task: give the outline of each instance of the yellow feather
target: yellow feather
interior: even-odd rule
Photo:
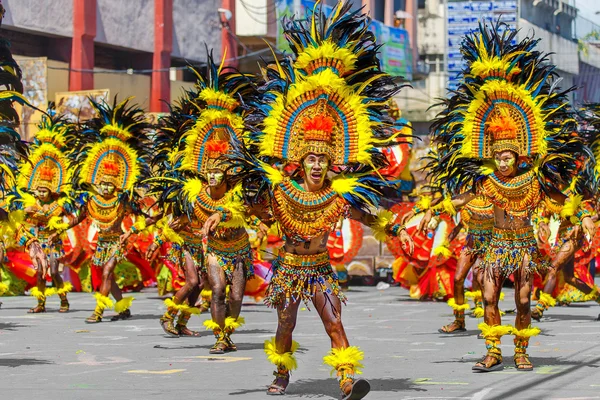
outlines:
[[[203,325],[205,326],[207,330],[218,331],[222,330],[221,329],[219,325],[211,319],[212,320],[208,320],[204,321]]]
[[[33,297],[37,298],[38,300],[42,300],[46,298],[45,293],[41,292],[37,287],[33,287],[30,292],[30,295]]]
[[[277,351],[276,343],[274,336],[273,338],[264,342],[264,350],[267,355],[268,361],[275,365],[279,367],[283,367],[285,370],[290,371],[297,369],[297,362],[294,354],[297,350],[299,346],[298,342],[292,340],[292,346],[291,351],[280,354]]]
[[[69,282],[64,282],[63,287],[59,289],[55,290],[58,295],[62,295],[71,292],[73,288],[73,285]]]
[[[362,374],[361,368],[364,366],[360,363],[364,358],[364,352],[355,346],[350,346],[346,348],[334,348],[323,358],[324,364],[332,367],[332,374],[338,371],[341,366],[351,366],[353,370],[354,374]]]
[[[540,295],[539,302],[540,302],[546,305],[546,306],[553,307],[556,305],[556,299],[553,298],[550,294],[542,292]]]
[[[449,248],[449,243],[445,240],[441,245],[437,246],[433,251],[433,255],[436,256],[440,255],[443,257],[447,258],[451,256],[452,254],[451,250]]]
[[[481,331],[484,338],[489,339],[498,339],[503,336],[509,334],[513,332],[515,328],[509,325],[499,325],[491,326],[483,322],[479,324],[478,323],[478,327]]]
[[[464,293],[464,296],[467,298],[473,298],[473,299],[477,298],[481,298],[481,291],[479,290],[477,291],[468,291]]]
[[[69,224],[63,221],[63,218],[59,216],[54,216],[49,219],[47,227],[51,230],[59,232],[67,230],[69,228]]]
[[[583,200],[583,196],[579,195],[572,195],[566,199],[564,204],[560,213],[561,218],[566,219],[570,219],[575,216],[579,209]]]
[[[470,308],[469,304],[465,303],[461,305],[456,304],[456,302],[455,298],[450,298],[447,303],[453,310],[461,311],[465,311],[470,309]]]
[[[419,199],[416,204],[416,207],[423,211],[428,210],[431,206],[432,200],[433,200],[432,196],[426,195],[422,195]]]
[[[102,295],[100,293],[96,292],[94,295],[95,298],[97,303],[97,307],[103,310],[107,308],[113,308],[114,304],[110,298]]]
[[[525,328],[521,330],[517,330],[516,327],[513,331],[512,334],[517,337],[526,338],[539,335],[541,331],[539,328],[530,326],[529,328]]]
[[[9,286],[1,282],[0,283],[0,296],[4,295],[9,289]]]
[[[236,330],[245,324],[245,319],[242,317],[237,317],[239,318],[235,319],[232,317],[227,317],[225,321],[225,328],[228,329],[232,330]]]
[[[376,220],[370,227],[376,240],[383,242],[387,240],[387,235],[386,228],[394,221],[395,215],[391,211],[387,210],[379,210],[376,216]]]
[[[483,308],[479,307],[477,307],[473,310],[472,315],[476,318],[481,318],[484,316],[484,312]]]
[[[134,297],[124,297],[114,305],[114,309],[116,313],[121,313],[127,310],[131,307]]]

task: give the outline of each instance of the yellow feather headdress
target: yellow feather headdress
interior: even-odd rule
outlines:
[[[274,67],[264,70],[270,79],[269,90],[262,98],[258,112],[262,117],[262,124],[258,127],[255,138],[262,156],[271,157],[287,162],[298,163],[308,152],[328,155],[333,165],[373,164],[375,149],[390,143],[391,138],[385,132],[391,124],[383,115],[388,99],[400,89],[380,70],[375,38],[368,28],[370,19],[359,11],[351,11],[351,4],[347,1],[340,1],[334,8],[330,16],[325,19],[318,2],[305,21],[284,19],[283,23],[287,39],[297,58],[293,63],[276,61]],[[382,90],[376,96],[372,90],[376,87]]]

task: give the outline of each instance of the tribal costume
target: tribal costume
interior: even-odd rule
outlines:
[[[265,87],[254,108],[252,142],[248,150],[238,144],[233,160],[242,170],[239,176],[247,187],[258,188],[259,194],[252,198],[255,203],[277,222],[283,235],[284,245],[273,264],[273,277],[267,290],[265,303],[278,309],[278,328],[276,337],[265,342],[265,352],[276,367],[274,380],[267,393],[274,395],[284,394],[289,381],[290,371],[296,368],[295,351],[299,345],[291,339],[299,306],[303,303],[315,305],[332,343],[332,350],[323,360],[338,375],[343,398],[360,399],[371,389],[367,381],[353,379],[362,367],[363,352],[357,346],[350,346],[345,336],[341,320],[341,304],[345,299],[329,260],[326,241],[341,217],[351,217],[372,225],[379,239],[389,234],[406,234],[402,226],[393,223],[393,213],[381,212],[378,218],[365,211],[378,207],[381,188],[389,184],[374,172],[385,165],[385,156],[376,146],[384,147],[394,141],[392,120],[383,114],[388,99],[399,90],[390,77],[380,70],[375,38],[368,28],[370,19],[358,11],[352,12],[349,2],[338,2],[327,19],[318,6],[301,21],[283,19],[285,35],[296,57],[295,61],[276,61],[264,69]],[[297,170],[288,177],[273,163],[284,169],[295,165]],[[333,170],[343,172],[332,178]],[[411,245],[407,236],[402,237]]]
[[[26,143],[22,141],[19,134],[15,129],[20,123],[19,112],[13,107],[15,102],[23,106],[30,105],[23,95],[22,74],[19,66],[12,56],[9,42],[0,37],[0,89],[0,129],[0,264],[5,265],[7,260],[6,250],[20,241],[23,235],[18,232],[24,232],[21,215],[16,214],[8,215],[12,207],[7,200],[7,192],[12,192],[16,184],[15,172],[18,168],[20,162],[27,160],[28,152]],[[28,249],[31,256],[35,256],[43,252],[36,240],[32,240]],[[43,268],[43,260],[33,257],[36,268]],[[0,26],[6,10],[0,3]],[[2,283],[2,279],[0,275],[0,292],[7,290],[8,286]],[[26,243],[30,238],[24,238]]]
[[[68,176],[69,160],[64,152],[66,144],[66,133],[69,128],[67,121],[59,115],[44,115],[30,150],[30,156],[28,161],[21,163],[16,190],[11,199],[13,206],[23,209],[25,213],[22,240],[27,238],[36,239],[41,245],[49,267],[37,270],[37,286],[31,290],[31,295],[37,298],[38,305],[28,311],[32,313],[45,312],[46,298],[57,293],[61,300],[59,312],[65,313],[70,309],[66,294],[73,289],[71,283],[64,283],[61,275],[60,262],[63,255],[63,243],[61,237],[69,225],[64,219],[73,213],[73,205],[69,195],[67,180]],[[52,278],[53,288],[46,288],[47,274]],[[21,244],[26,246],[26,242]]]
[[[473,273],[472,291],[464,292],[464,282],[468,273],[485,252],[494,226],[493,205],[483,197],[479,196],[468,203],[461,211],[461,224],[467,227],[467,238],[458,260],[456,273],[454,279],[454,297],[448,300],[448,304],[453,310],[455,318],[454,322],[439,329],[439,333],[465,332],[465,313],[470,307],[465,301],[465,297],[473,298],[475,305],[472,315],[478,318],[483,317],[482,294],[477,273]]]
[[[208,76],[203,76],[194,70],[198,79],[196,97],[182,100],[191,102],[197,111],[181,124],[170,129],[179,139],[177,145],[169,150],[165,147],[162,155],[157,155],[163,160],[160,175],[151,180],[163,206],[171,216],[161,222],[158,242],[169,241],[173,243],[168,257],[185,270],[186,284],[170,299],[166,301],[167,311],[160,321],[167,334],[180,336],[191,312],[199,313],[198,308],[193,308],[200,293],[198,282],[199,273],[208,278],[212,290],[211,313],[212,319],[204,322],[206,328],[213,331],[217,341],[209,353],[216,354],[237,350],[230,335],[245,322],[240,316],[241,304],[246,280],[253,276],[252,256],[248,234],[245,229],[245,211],[240,184],[232,185],[229,176],[234,172],[224,158],[229,151],[231,139],[242,140],[244,124],[241,101],[254,90],[250,78],[235,72],[224,71],[213,62],[212,55],[208,55]],[[232,212],[224,214],[217,228],[204,242],[200,231],[210,216],[226,209]],[[182,119],[176,115],[178,110],[173,109],[170,118],[174,122]],[[173,326],[173,321],[180,310],[181,315],[177,326]],[[188,256],[193,259],[195,265],[189,265],[184,259]],[[230,288],[229,295],[226,300],[226,288]]]
[[[95,312],[85,321],[89,323],[101,322],[104,310],[113,307],[118,314],[112,320],[125,319],[131,316],[130,307],[134,297],[123,298],[121,292],[116,283],[114,271],[117,265],[125,256],[124,246],[129,235],[144,230],[146,225],[144,216],[139,209],[136,189],[149,174],[149,141],[146,135],[148,128],[143,111],[135,106],[129,106],[129,98],[118,104],[115,96],[113,105],[92,103],[98,115],[86,123],[81,131],[71,137],[75,151],[71,153],[73,160],[72,186],[81,194],[78,199],[81,204],[78,217],[70,224],[73,226],[81,222],[85,217],[89,217],[98,230],[98,238],[97,247],[92,259],[92,268],[102,268],[102,281],[99,292],[95,293],[96,303]],[[121,226],[125,218],[137,214],[137,220],[128,232],[124,233]],[[114,303],[107,295],[112,292],[118,302]]]
[[[483,274],[482,280],[485,308],[484,323],[480,324],[488,351],[486,357],[472,369],[485,372],[503,368],[501,352],[498,346],[501,336],[510,333],[515,335],[515,364],[519,370],[529,370],[533,368],[526,351],[529,337],[539,334],[539,329],[530,327],[530,298],[523,295],[517,300],[516,326],[502,325],[497,305],[503,280],[510,274],[514,274],[516,290],[521,293],[531,291],[533,274],[548,268],[549,263],[539,252],[530,221],[533,213],[543,200],[550,196],[562,205],[566,200],[558,188],[568,186],[576,170],[577,159],[587,153],[581,139],[574,134],[575,121],[568,106],[567,91],[558,92],[553,65],[549,64],[546,55],[535,50],[537,40],[526,38],[513,45],[517,33],[504,24],[498,23],[491,27],[480,24],[479,30],[466,36],[461,46],[461,51],[467,62],[460,87],[443,104],[446,108],[433,124],[433,142],[439,153],[439,161],[432,169],[433,179],[458,196],[446,199],[428,211],[428,216],[442,212],[455,215],[457,207],[463,206],[478,195],[482,196],[494,206],[494,227],[478,270]],[[577,207],[563,214],[568,218],[577,215],[586,229],[594,231],[593,222]],[[474,188],[460,195],[464,188]]]

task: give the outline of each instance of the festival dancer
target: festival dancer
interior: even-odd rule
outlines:
[[[460,189],[471,188],[468,192],[444,200],[427,211],[422,223],[426,225],[433,215],[443,212],[452,214],[478,196],[482,196],[494,205],[494,228],[479,268],[483,272],[484,321],[479,326],[486,341],[487,353],[484,359],[473,366],[474,371],[488,372],[503,369],[502,357],[499,345],[501,336],[513,333],[515,346],[514,362],[520,372],[534,369],[527,352],[529,338],[540,333],[540,329],[531,327],[530,299],[534,272],[548,269],[550,262],[540,254],[531,223],[532,213],[547,196],[560,204],[570,201],[559,190],[561,184],[569,184],[576,169],[577,157],[585,151],[581,140],[573,135],[573,121],[570,117],[566,92],[556,90],[554,67],[547,62],[547,56],[535,50],[537,40],[526,38],[512,45],[517,33],[501,22],[491,27],[481,24],[478,31],[465,37],[461,49],[467,63],[459,90],[444,103],[446,110],[440,114],[433,135],[433,143],[446,147],[444,156],[433,171],[434,177],[452,193],[460,193]],[[516,326],[501,325],[498,303],[503,282],[511,273],[515,277]],[[583,209],[571,209],[564,217],[578,219],[586,231],[593,234],[596,227]],[[489,166],[491,160],[496,168]]]
[[[271,217],[278,223],[283,234],[284,245],[273,264],[273,276],[266,293],[265,303],[278,311],[278,326],[276,336],[265,342],[265,353],[276,368],[274,380],[266,393],[270,395],[283,395],[289,383],[290,373],[297,365],[295,354],[299,344],[291,339],[300,305],[313,303],[331,340],[332,349],[323,361],[337,373],[343,399],[361,399],[370,391],[370,384],[365,380],[355,378],[362,368],[363,352],[356,346],[350,346],[341,319],[341,305],[345,298],[329,260],[327,245],[329,235],[343,215],[371,225],[380,239],[388,234],[399,236],[409,252],[412,242],[402,226],[394,223],[392,212],[380,212],[377,217],[366,211],[377,207],[381,188],[389,184],[375,173],[384,157],[376,145],[388,145],[391,121],[383,115],[386,100],[400,89],[380,69],[374,35],[368,30],[370,19],[359,11],[352,11],[350,2],[338,2],[329,18],[325,18],[318,5],[306,21],[283,20],[286,37],[296,56],[294,64],[276,62],[266,69],[266,90],[257,100],[253,121],[261,121],[253,129],[260,159],[238,144],[233,161],[243,170],[237,176],[247,185],[255,185],[263,190],[254,199],[254,213],[265,209],[265,220]],[[220,221],[229,219],[234,212],[225,208],[208,219],[205,225],[205,234],[213,231]],[[297,164],[301,169],[290,177],[270,163],[278,163],[282,168]],[[332,167],[343,173],[331,178]]]
[[[69,225],[63,219],[74,212],[72,201],[69,197],[67,181],[69,160],[63,151],[66,143],[65,132],[69,129],[67,121],[59,114],[43,116],[34,139],[34,143],[30,149],[29,159],[21,164],[17,184],[17,189],[11,197],[12,206],[20,205],[25,213],[25,225],[30,232],[40,243],[47,259],[48,268],[37,269],[37,286],[31,290],[31,295],[37,298],[37,306],[30,309],[28,313],[41,313],[46,311],[46,298],[57,293],[61,300],[59,312],[64,313],[69,311],[69,303],[67,299],[67,293],[73,289],[71,283],[63,281],[59,268],[60,264],[60,259],[63,255],[63,244],[60,238],[51,242],[49,237],[62,234]],[[53,288],[46,288],[46,279],[49,274],[53,283]]]
[[[37,240],[22,224],[22,219],[14,215],[8,215],[12,207],[8,201],[7,194],[14,191],[16,183],[15,171],[18,171],[19,163],[28,159],[28,149],[26,143],[21,140],[19,133],[14,129],[20,125],[19,113],[14,107],[14,102],[24,106],[31,106],[23,95],[22,74],[20,67],[12,56],[9,41],[0,38],[0,89],[0,122],[2,126],[0,130],[0,203],[2,203],[0,207],[0,264],[5,264],[7,248],[12,245],[25,247],[28,252],[34,267],[39,270],[47,268],[47,261],[41,246]],[[0,3],[0,26],[5,14],[5,9]]]
[[[467,225],[467,241],[460,254],[458,261],[454,279],[454,297],[448,300],[448,305],[453,309],[455,320],[450,324],[444,326],[437,331],[447,334],[466,331],[465,320],[465,313],[470,307],[465,301],[465,297],[473,297],[476,307],[473,311],[473,317],[483,317],[482,296],[479,282],[481,277],[474,273],[471,291],[464,293],[464,283],[468,273],[484,254],[487,243],[491,234],[494,222],[493,205],[480,196],[467,204],[461,212],[461,224]]]
[[[167,240],[173,242],[170,258],[174,260],[185,269],[186,284],[170,299],[166,301],[167,311],[160,321],[166,333],[177,336],[181,334],[181,316],[177,327],[173,327],[173,321],[179,311],[187,323],[191,311],[199,314],[198,308],[193,308],[200,293],[198,275],[200,268],[206,273],[212,292],[210,309],[212,318],[204,323],[207,329],[212,330],[217,341],[210,351],[212,355],[238,350],[230,337],[245,321],[240,315],[246,280],[253,276],[253,259],[248,235],[245,229],[245,211],[240,184],[233,185],[229,176],[233,171],[223,156],[229,151],[231,136],[242,141],[244,122],[240,101],[254,90],[249,78],[238,73],[223,70],[215,65],[210,54],[208,60],[208,76],[203,76],[196,71],[198,92],[194,101],[199,111],[182,130],[179,152],[171,156],[176,168],[163,171],[164,176],[153,180],[158,191],[163,191],[161,201],[171,213],[170,221],[161,224],[162,235],[157,241]],[[223,207],[236,211],[233,218],[223,220],[214,234],[203,244],[203,237],[197,234],[208,218]]]
[[[99,291],[95,294],[96,306],[92,315],[86,319],[86,323],[97,323],[102,321],[104,310],[113,307],[117,313],[111,320],[127,319],[131,317],[130,307],[134,297],[123,297],[122,292],[116,282],[114,272],[117,265],[124,257],[124,247],[130,235],[145,229],[145,218],[138,206],[138,196],[135,188],[145,179],[149,178],[149,141],[146,135],[147,127],[143,110],[129,104],[129,98],[117,104],[116,96],[113,105],[91,101],[98,115],[86,123],[82,131],[71,136],[73,152],[73,167],[72,186],[83,194],[77,199],[81,204],[77,217],[71,220],[69,229],[89,217],[98,230],[98,242],[92,261],[92,268],[100,268],[102,272],[102,280]],[[140,215],[129,231],[123,232],[122,224],[125,218]],[[115,299],[116,305],[108,296],[110,292]]]

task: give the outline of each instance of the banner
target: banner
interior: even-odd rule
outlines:
[[[90,97],[96,102],[109,101],[109,89],[97,89],[91,90],[65,92],[58,92],[55,96],[56,109],[57,113],[65,115],[70,122],[80,122],[88,120],[94,117],[96,112],[89,100]]]
[[[480,21],[495,23],[498,19],[509,24],[511,30],[517,29],[517,0],[488,0],[456,1],[450,0],[447,4],[447,36],[448,40],[447,53],[447,69],[449,78],[448,87],[449,90],[455,90],[458,84],[459,76],[463,69],[464,65],[464,61],[460,52],[460,45],[465,35],[478,30]]]
[[[32,58],[28,57],[20,57],[16,56],[15,60],[21,69],[22,73],[23,94],[32,105],[40,109],[45,111],[48,105],[47,72],[47,57]],[[42,113],[29,107],[22,107],[20,114],[21,119],[20,132],[23,139],[28,140],[35,134],[37,125],[41,117]]]
[[[376,36],[377,43],[382,44],[379,57],[380,58],[383,71],[393,76],[402,76],[408,80],[412,80],[412,53],[410,48],[409,35],[407,31],[403,29],[387,26],[379,21],[373,20],[371,24],[370,29]],[[281,20],[284,16],[291,16],[294,12],[294,0],[282,0],[277,3],[277,49],[282,52],[291,53],[291,52],[284,35]],[[314,8],[315,2],[310,0],[301,0],[299,4],[300,8],[297,15],[303,17],[306,13]],[[322,10],[327,15],[332,11],[332,7],[323,5]]]

